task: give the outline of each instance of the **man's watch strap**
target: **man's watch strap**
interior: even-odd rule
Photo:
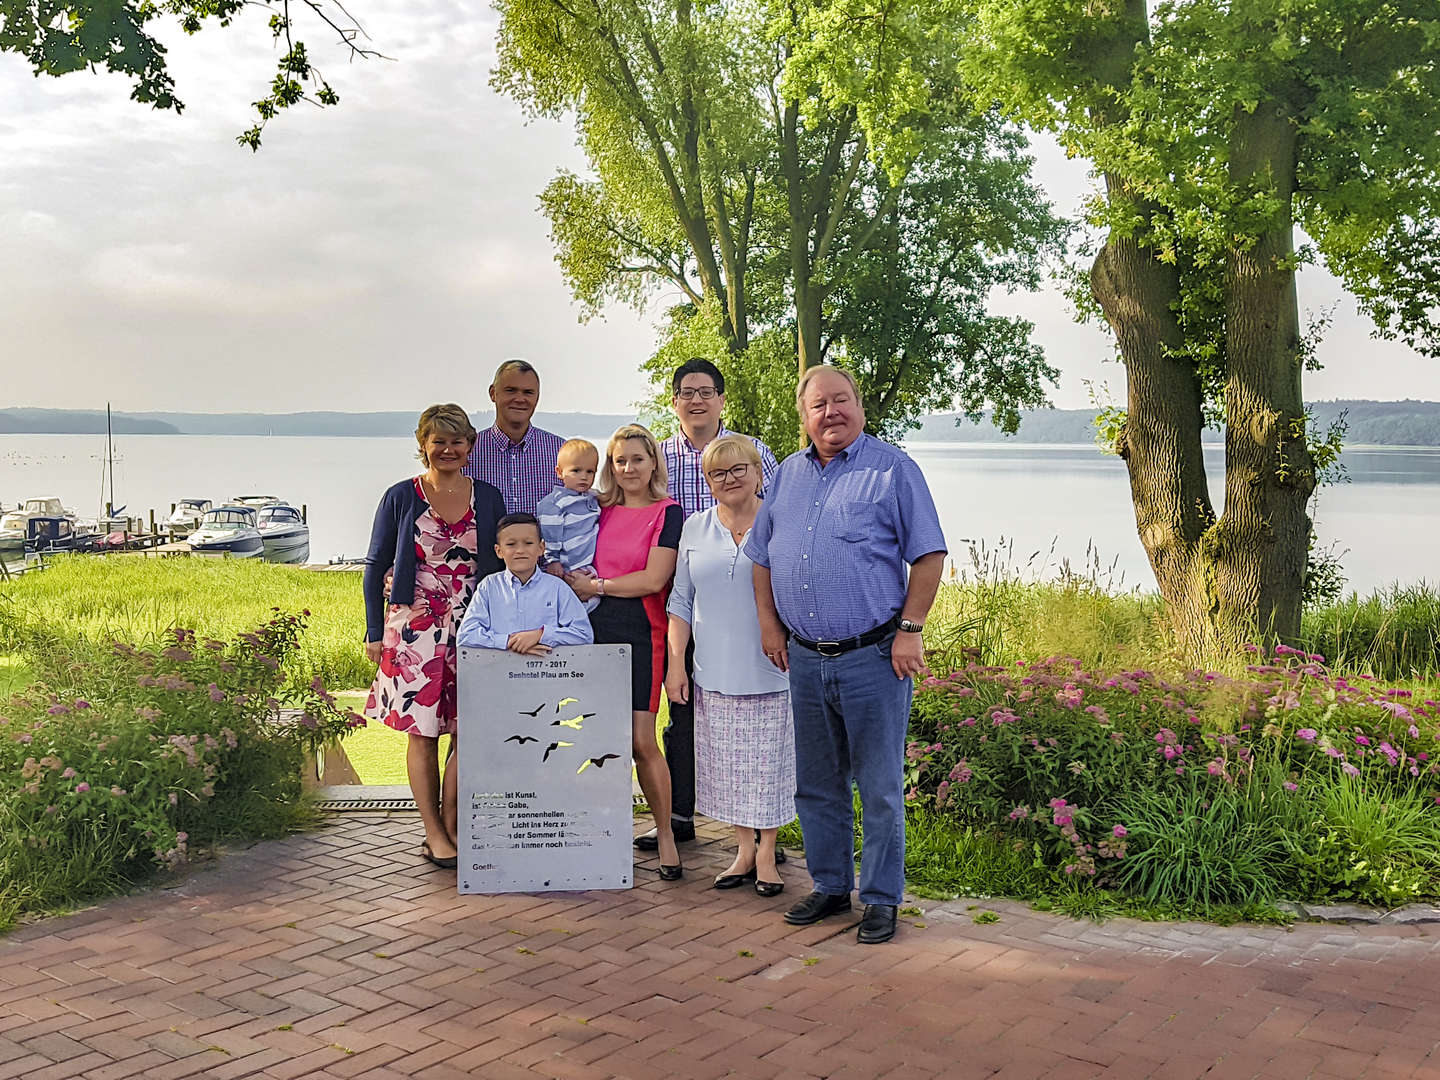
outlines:
[[[916,622],[902,618],[898,622],[898,628],[901,632],[914,633],[919,633],[923,631],[924,623]]]

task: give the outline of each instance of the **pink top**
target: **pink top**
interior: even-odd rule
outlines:
[[[674,499],[664,498],[644,507],[613,505],[601,509],[594,564],[598,577],[611,578],[643,570],[648,562],[650,550],[658,545],[665,523],[667,508],[679,505]]]

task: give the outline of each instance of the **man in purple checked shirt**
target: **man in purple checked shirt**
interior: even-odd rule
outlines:
[[[535,514],[539,501],[557,485],[556,460],[563,438],[531,425],[531,419],[539,402],[539,377],[533,366],[525,360],[511,358],[500,365],[489,388],[489,397],[495,407],[496,422],[478,436],[463,473],[471,478],[484,481],[498,488],[503,495],[507,514],[524,513]]]
[[[904,756],[914,676],[925,671],[921,631],[940,582],[946,550],[937,512],[920,469],[904,452],[864,433],[864,410],[853,378],[842,369],[817,365],[801,375],[796,404],[812,446],[785,458],[771,483],[744,549],[752,562],[763,649],[773,664],[789,673],[796,748],[797,805],[814,892],[786,911],[785,922],[802,926],[850,909],[854,883],[852,781],[858,787],[863,811],[860,944],[891,940],[904,887]]]

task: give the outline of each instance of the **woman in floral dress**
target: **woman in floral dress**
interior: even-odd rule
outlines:
[[[501,567],[493,548],[496,524],[506,511],[498,489],[461,473],[476,439],[475,430],[460,405],[433,405],[422,413],[416,434],[424,474],[395,483],[383,496],[374,521],[364,576],[367,657],[380,666],[366,703],[366,715],[408,735],[407,774],[426,833],[420,854],[438,867],[453,868],[457,862],[457,792],[455,760],[452,752],[440,781],[438,736],[456,734],[456,631],[478,580]]]

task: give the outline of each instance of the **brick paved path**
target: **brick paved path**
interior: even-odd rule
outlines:
[[[706,888],[725,863],[717,827],[707,827],[708,844],[684,848],[689,874],[679,886],[658,882],[651,859],[632,892],[490,897],[456,896],[452,877],[419,862],[414,816],[337,815],[323,832],[232,853],[173,887],[106,903],[97,910],[24,928],[0,941],[0,1077],[174,1080],[185,1076],[452,1080],[800,1078],[1083,1078],[1440,1078],[1440,927],[1258,929],[1114,922],[1097,927],[997,902],[1000,923],[977,926],[965,904],[931,905],[888,946],[858,947],[849,920],[793,930],[778,918],[805,881],[795,863],[785,871],[791,891],[773,901]]]

